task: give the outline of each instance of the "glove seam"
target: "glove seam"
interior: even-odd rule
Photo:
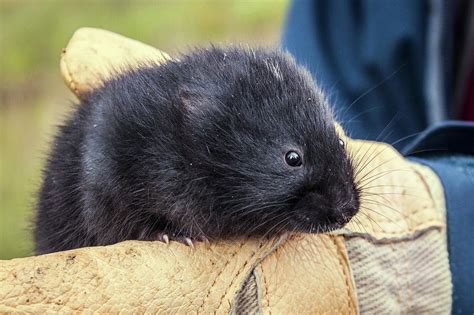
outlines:
[[[337,236],[332,236],[330,237],[336,248],[336,253],[338,258],[338,262],[342,270],[347,294],[348,301],[347,302],[349,311],[353,311],[357,309],[352,298],[351,292],[351,288],[349,280],[349,277],[346,272],[346,269],[343,263],[344,257],[341,247],[336,240]]]
[[[227,260],[223,267],[222,268],[215,277],[213,282],[209,288],[201,304],[198,309],[198,313],[202,310],[204,306],[206,301],[209,297],[213,288],[214,288],[216,284],[218,279],[230,263],[231,259],[235,257],[239,251],[244,245],[246,241],[242,241],[240,245],[232,254]],[[216,309],[218,309],[222,303],[222,301],[221,301]]]
[[[264,304],[267,308],[268,312],[268,314],[271,314],[270,307],[269,291],[268,287],[268,283],[266,279],[262,264],[260,264],[259,269],[260,269],[261,277],[263,283],[263,287],[264,289],[262,293],[262,311],[263,311],[263,308]],[[263,303],[265,300],[267,302]]]
[[[237,278],[244,270],[250,261],[263,246],[265,243],[263,240],[259,245],[245,261],[243,265],[242,266],[232,278],[232,280],[224,292],[220,299],[220,303],[218,305],[216,309],[219,309],[223,303],[226,295],[228,294],[228,292],[232,286],[235,282]],[[217,280],[218,276],[219,278],[220,272],[219,274],[216,278],[216,281],[212,284],[214,285]],[[243,245],[246,242],[242,242],[241,247],[240,245],[239,250]],[[238,250],[230,257],[234,257]],[[230,258],[229,260],[225,266],[230,262]]]

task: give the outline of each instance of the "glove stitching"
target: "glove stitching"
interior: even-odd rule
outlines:
[[[242,241],[240,245],[232,254],[228,259],[222,268],[218,273],[215,278],[208,290],[207,293],[198,309],[198,313],[202,310],[204,306],[206,301],[209,297],[211,293],[212,290],[216,284],[218,279],[224,271],[229,264],[230,262],[237,254],[244,245],[246,241]],[[221,301],[217,308],[215,309],[218,309],[222,303],[222,301]]]
[[[348,301],[348,310],[351,311],[355,310],[356,308],[353,302],[351,294],[351,286],[349,282],[349,278],[343,263],[344,257],[342,251],[339,244],[336,241],[336,237],[331,236],[332,241],[336,247],[336,253],[338,257],[338,262],[342,270],[344,278],[346,289]]]
[[[406,235],[408,236],[420,230],[426,225],[426,221],[420,222],[412,222],[414,220],[408,221],[414,225],[412,226],[409,225],[406,217],[408,214],[405,213],[400,219],[406,219],[404,220],[396,220],[398,221],[383,219],[374,219],[372,216],[371,219],[380,226],[373,226],[373,224],[364,228],[369,228],[374,232],[370,233],[366,233],[354,231],[351,229],[348,230],[354,233],[365,234],[372,234],[395,235],[399,235],[403,237]],[[383,228],[381,226],[385,224],[389,224],[394,223],[398,224],[404,221],[407,225],[407,229],[402,229],[395,231],[387,231]],[[436,226],[440,225],[440,221],[436,218],[429,218],[430,225],[436,225]],[[415,214],[420,211],[416,210],[409,214]]]
[[[263,296],[263,300],[266,300],[266,305],[268,309],[268,314],[271,314],[270,307],[269,291],[268,287],[268,283],[265,276],[263,268],[263,267],[262,263],[260,266],[261,272],[261,278],[262,278],[265,290]]]
[[[228,293],[228,292],[236,280],[238,276],[242,273],[250,261],[263,246],[266,243],[263,241],[261,241],[260,245],[256,248],[238,271],[232,278],[231,282],[224,292],[220,299],[220,303],[217,307],[218,310],[220,308],[224,301],[225,297]],[[231,258],[234,257],[236,253],[233,254]],[[243,246],[243,242],[242,244],[239,248],[239,249]]]

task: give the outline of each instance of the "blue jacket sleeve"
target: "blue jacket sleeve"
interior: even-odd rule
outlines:
[[[460,122],[446,122],[433,127],[424,132],[412,143],[402,150],[409,159],[428,166],[436,172],[442,183],[444,190],[447,210],[448,244],[450,266],[453,284],[453,314],[472,314],[474,310],[473,290],[474,286],[474,238],[473,234],[474,222],[474,123]]]

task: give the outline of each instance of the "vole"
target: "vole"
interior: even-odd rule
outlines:
[[[323,95],[307,71],[283,51],[237,47],[196,48],[176,60],[170,60],[161,65],[147,64],[116,76],[83,98],[54,138],[38,196],[34,232],[36,254],[40,254],[88,246],[111,244],[126,240],[177,240],[191,245],[193,241],[230,239],[242,236],[262,236],[294,231],[311,233],[328,231],[342,227],[359,209],[359,191],[355,182],[353,167],[344,143],[336,131],[333,117]]]

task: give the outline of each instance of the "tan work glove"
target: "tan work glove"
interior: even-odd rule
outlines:
[[[451,306],[451,285],[446,246],[445,213],[442,186],[434,173],[426,167],[407,161],[391,147],[381,143],[353,140],[342,135],[354,159],[358,179],[365,188],[360,211],[344,229],[327,234],[303,234],[285,235],[275,239],[243,239],[209,244],[197,243],[194,249],[175,242],[170,243],[129,241],[110,246],[85,248],[34,257],[0,261],[0,313],[18,312],[74,312],[195,313],[304,313],[335,314],[376,313],[449,313]],[[61,72],[69,88],[80,98],[119,70],[136,66],[148,60],[158,62],[171,58],[159,50],[133,40],[102,30],[85,28],[77,31],[64,51],[61,60]]]

